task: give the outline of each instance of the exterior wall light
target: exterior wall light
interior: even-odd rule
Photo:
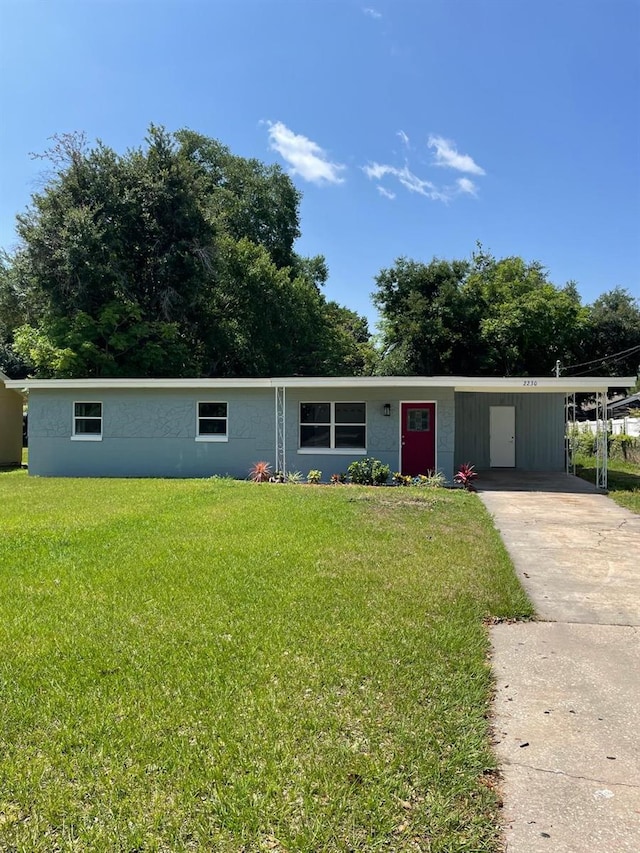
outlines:
[[[391,414],[391,404],[389,403],[385,403],[383,407],[383,413],[385,417],[389,417]]]

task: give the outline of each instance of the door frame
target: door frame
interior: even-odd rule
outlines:
[[[517,469],[517,411],[516,405],[490,405],[489,410],[489,467],[499,469]],[[510,409],[513,413],[513,465],[497,465],[493,464],[492,455],[492,442],[493,438],[492,427],[492,411],[495,409]]]
[[[430,404],[434,405],[434,470],[438,471],[438,401],[433,399],[429,400],[423,399],[400,399],[398,405],[398,442],[399,446],[398,459],[398,471],[402,471],[402,439],[403,423],[402,408],[404,404]]]

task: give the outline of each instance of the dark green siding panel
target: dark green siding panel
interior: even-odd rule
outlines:
[[[462,392],[455,395],[456,414],[455,465],[471,461],[478,469],[489,468],[489,428],[490,406],[514,406],[516,429],[516,468],[533,471],[564,471],[565,462],[564,453],[565,411],[563,394],[537,393],[520,394],[506,393],[480,393]]]

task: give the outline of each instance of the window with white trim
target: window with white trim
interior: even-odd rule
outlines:
[[[299,444],[300,449],[341,449],[366,450],[366,402],[341,402],[308,402],[300,403],[300,421]]]
[[[73,425],[72,438],[82,440],[102,440],[102,403],[95,401],[75,401],[73,404]]]
[[[196,440],[203,441],[228,441],[228,406],[227,402],[201,401],[197,403],[197,421]]]

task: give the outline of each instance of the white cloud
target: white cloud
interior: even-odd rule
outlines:
[[[378,180],[387,174],[394,172],[393,167],[375,163],[362,167],[365,173],[368,178]]]
[[[485,170],[477,164],[474,161],[469,155],[460,154],[457,150],[454,143],[440,136],[430,135],[428,142],[429,147],[435,149],[435,165],[454,169],[459,171],[477,175],[485,175]]]
[[[392,176],[403,186],[409,191],[434,199],[442,199],[442,195],[430,181],[423,180],[413,173],[406,164],[402,169],[386,164],[379,164],[375,162],[363,167],[364,173],[369,179],[378,180],[386,176]]]
[[[396,169],[394,173],[402,185],[411,192],[415,192],[431,198],[431,191],[435,190],[434,186],[431,182],[421,179],[416,175],[405,165],[400,171]]]
[[[473,181],[465,177],[458,179],[456,183],[458,188],[460,192],[472,195],[473,196],[477,196],[477,188]]]
[[[296,174],[305,180],[322,185],[326,183],[335,184],[340,184],[344,182],[341,172],[347,168],[343,165],[330,161],[327,154],[318,144],[304,136],[293,132],[281,122],[267,122],[269,130],[270,147],[278,153],[288,165],[292,174]]]
[[[390,181],[395,181],[409,192],[418,194],[434,201],[440,201],[446,204],[463,195],[478,197],[478,188],[476,182],[466,175],[455,179],[455,182],[443,185],[421,177],[411,170],[409,163],[411,148],[409,137],[403,130],[398,130],[396,134],[406,149],[406,159],[402,167],[385,163],[371,162],[361,168],[366,176],[377,183],[377,190],[383,196],[389,198],[395,197],[396,193],[388,187]],[[435,150],[435,158],[431,166],[446,167],[474,175],[484,175],[485,171],[468,156],[458,152],[454,143],[439,136],[431,135],[428,141],[429,147]],[[380,185],[384,178],[385,186]]]
[[[396,194],[393,192],[388,190],[381,185],[377,185],[377,189],[380,194],[384,197],[388,199],[393,200],[396,198]]]
[[[365,14],[372,18],[376,19],[380,19],[383,17],[381,13],[375,9],[370,7],[364,7],[362,10],[364,14]]]

